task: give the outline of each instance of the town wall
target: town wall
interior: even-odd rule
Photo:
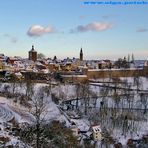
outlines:
[[[107,70],[88,70],[86,73],[86,74],[89,80],[90,79],[105,78],[120,77],[128,77],[143,76],[148,76],[148,69],[111,69]]]
[[[147,66],[142,69],[92,69],[86,70],[86,68],[83,72],[83,75],[62,75],[62,81],[65,82],[85,82],[89,79],[107,78],[111,78],[124,77],[132,77],[143,76],[148,77],[148,66]]]

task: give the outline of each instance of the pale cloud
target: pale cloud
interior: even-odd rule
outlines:
[[[91,22],[93,23],[90,23],[86,25],[80,25],[76,27],[76,28],[71,30],[70,32],[73,33],[80,32],[84,32],[93,31],[97,32],[104,31],[108,29],[112,28],[113,25],[109,23],[95,22]]]
[[[5,37],[9,39],[11,41],[9,42],[16,43],[18,42],[18,38],[17,38],[6,33],[7,34],[2,35]]]
[[[147,32],[148,30],[148,29],[144,28],[140,28],[135,31],[137,32]]]
[[[48,33],[53,33],[55,31],[53,27],[51,26],[45,27],[38,25],[34,25],[32,26],[31,26],[27,32],[27,35],[32,37],[35,36],[33,37],[38,37]]]

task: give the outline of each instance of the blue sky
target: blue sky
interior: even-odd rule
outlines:
[[[84,0],[0,0],[0,52],[5,54],[9,56],[13,56],[15,55],[24,57],[28,57],[28,52],[33,44],[38,52],[44,53],[47,57],[52,57],[55,55],[60,58],[69,57],[79,57],[79,53],[81,46],[83,49],[85,59],[116,59],[120,57],[126,56],[133,53],[136,59],[147,59],[148,53],[148,21],[147,16],[148,12],[147,5],[83,5]]]

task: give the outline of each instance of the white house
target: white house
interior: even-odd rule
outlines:
[[[99,125],[95,125],[97,126],[92,126],[93,135],[94,141],[102,140],[101,129]]]

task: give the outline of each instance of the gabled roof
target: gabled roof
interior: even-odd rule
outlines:
[[[98,133],[96,132],[101,132],[101,130],[100,125],[95,125],[97,126],[92,126],[92,128],[93,132]]]

